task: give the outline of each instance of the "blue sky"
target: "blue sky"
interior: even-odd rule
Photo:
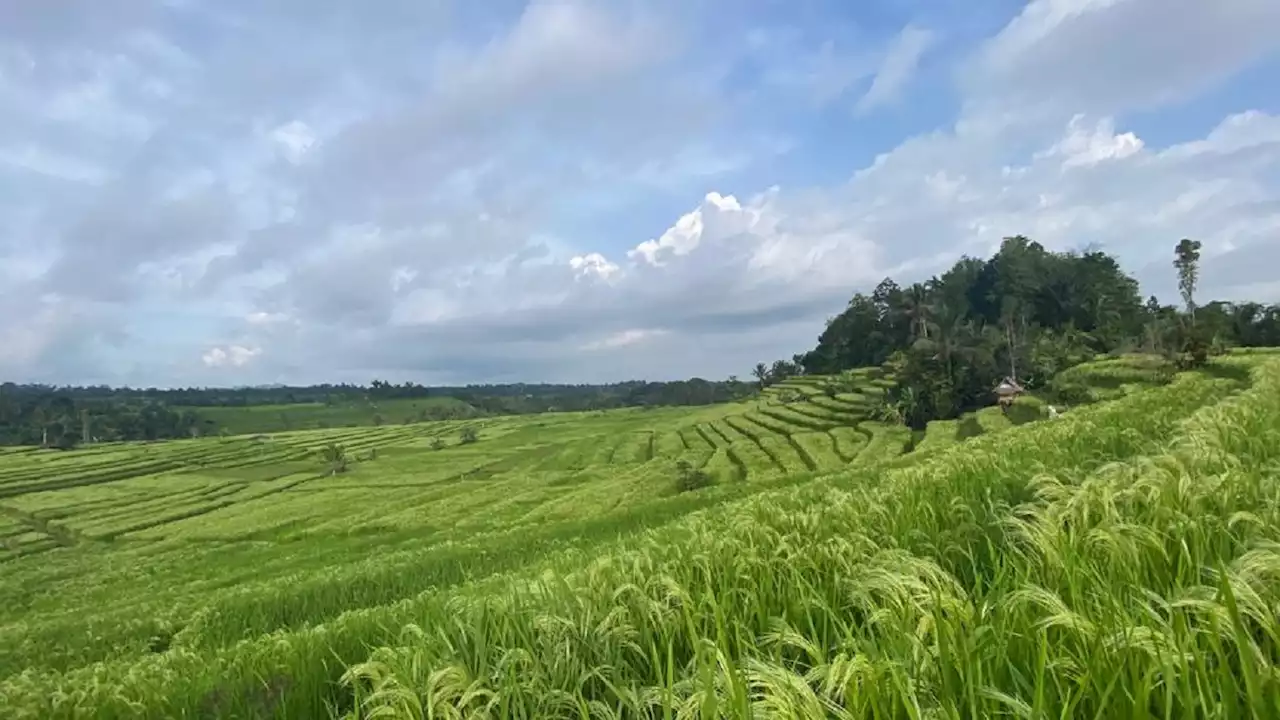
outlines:
[[[1023,233],[1059,250],[1098,244],[1118,255],[1149,292],[1172,298],[1171,247],[1183,235],[1204,241],[1203,295],[1280,301],[1280,95],[1269,89],[1280,68],[1280,6],[1272,0],[1037,0],[1023,2],[772,0],[505,0],[490,3],[396,0],[361,6],[338,0],[178,0],[122,3],[53,0],[0,5],[0,378],[24,381],[172,386],[391,379],[435,383],[726,376],[811,347],[826,317],[889,273],[907,282],[941,271],[961,253],[986,254],[1006,235]]]

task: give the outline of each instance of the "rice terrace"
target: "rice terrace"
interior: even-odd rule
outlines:
[[[1023,354],[1016,344],[987,354],[973,322],[949,331],[941,303],[924,313],[872,312],[876,303],[910,308],[913,294],[943,294],[951,274],[926,287],[884,284],[833,319],[812,352],[755,369],[756,382],[627,385],[628,393],[695,393],[701,402],[503,414],[440,395],[337,409],[302,404],[281,425],[322,424],[345,412],[346,426],[138,441],[93,439],[94,433],[132,433],[134,412],[200,433],[195,411],[80,398],[82,425],[46,412],[34,426],[20,393],[9,411],[10,431],[27,440],[0,453],[1,689],[6,718],[343,717],[1276,717],[1280,706],[1280,354],[1255,341],[1276,330],[1280,311],[1213,304],[1200,308],[1194,327],[1171,308],[1151,310],[1166,350],[1095,352],[1077,330],[1037,330]],[[882,363],[822,373],[858,348],[832,338],[865,310],[904,339],[905,349],[870,347]],[[1053,254],[1015,237],[989,263],[1020,252],[1037,262],[1076,267],[1102,259]],[[996,404],[986,388],[1006,359],[1036,368],[1041,379],[1005,380],[1012,402]],[[1200,341],[1212,327],[1232,328],[1239,348]],[[262,423],[279,413],[265,408],[251,420],[224,406],[219,422]],[[360,392],[423,396],[424,388],[378,383]],[[406,417],[392,425],[380,416],[394,407]],[[379,418],[361,425],[359,407]]]
[[[1280,720],[1280,93],[1280,0],[761,1],[685,0],[382,0],[0,0],[0,720]]]
[[[908,430],[869,419],[854,393],[826,396],[818,378],[793,378],[756,401],[703,408],[561,414],[93,447],[67,453],[12,448],[3,455],[4,563],[3,688],[8,717],[365,716],[697,716],[874,716],[934,705],[968,716],[1051,708],[1164,707],[1258,717],[1276,710],[1276,532],[1280,525],[1280,354],[1228,355],[1165,383],[1131,383],[1120,398],[1070,412],[1057,421],[1014,425],[999,413],[980,412],[983,434],[960,442],[931,428],[914,452],[902,454]],[[713,486],[689,494],[665,490],[680,461],[709,475]],[[1123,359],[1077,368],[1105,377],[1141,367]],[[315,459],[336,444],[345,456],[346,472],[334,473]],[[783,405],[776,398],[787,389],[806,397]]]

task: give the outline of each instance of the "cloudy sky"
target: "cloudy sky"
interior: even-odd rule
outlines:
[[[805,350],[848,297],[885,277],[924,279],[964,254],[987,254],[1007,235],[1022,232],[1057,250],[1099,246],[1118,255],[1149,292],[1173,300],[1172,246],[1185,235],[1204,242],[1203,294],[1280,301],[1280,4],[1274,0],[532,0],[382,0],[365,4],[338,0],[0,0],[0,380],[157,386],[339,381],[585,381],[746,374],[752,364]]]

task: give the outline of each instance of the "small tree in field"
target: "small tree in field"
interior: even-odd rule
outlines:
[[[437,436],[432,438],[430,445],[430,449],[437,451],[444,449],[446,445],[442,437]]]
[[[681,460],[676,463],[677,476],[676,481],[677,492],[689,492],[713,485],[713,481],[710,475],[700,469],[694,468],[688,461]]]
[[[331,443],[321,451],[322,458],[328,466],[331,475],[347,472],[348,467],[348,460],[344,446],[335,443]]]
[[[757,363],[752,370],[752,375],[757,379],[758,387],[762,390],[768,385],[770,377],[768,366],[764,363]]]
[[[784,390],[783,392],[779,393],[777,397],[779,402],[784,405],[801,402],[805,399],[804,395],[798,391],[792,390]]]
[[[478,432],[472,427],[468,426],[461,429],[460,434],[460,444],[470,444],[478,441]]]
[[[1179,369],[1191,369],[1206,364],[1213,340],[1206,328],[1198,327],[1196,323],[1194,295],[1198,281],[1200,253],[1202,247],[1201,242],[1183,238],[1175,248],[1175,259],[1173,264],[1178,274],[1178,287],[1185,305],[1186,315],[1179,322],[1175,330],[1175,350],[1172,360]]]

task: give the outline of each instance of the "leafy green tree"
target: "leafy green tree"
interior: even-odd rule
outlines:
[[[321,458],[326,464],[330,475],[336,475],[340,473],[345,473],[348,469],[348,457],[344,447],[340,444],[330,442],[321,452]]]
[[[675,481],[677,492],[691,492],[712,485],[714,482],[710,475],[700,469],[694,468],[688,461],[681,460],[676,463],[677,476]]]
[[[1178,273],[1178,286],[1187,313],[1190,317],[1193,325],[1195,321],[1195,310],[1194,295],[1198,281],[1199,271],[1199,263],[1202,245],[1199,241],[1183,238],[1175,248],[1175,259],[1173,263]]]
[[[798,374],[798,368],[792,363],[785,360],[776,360],[770,367],[768,374],[768,379],[771,384],[780,382]]]
[[[1096,355],[1144,344],[1144,333],[1153,342],[1165,343],[1164,314],[1154,315],[1143,306],[1136,283],[1113,258],[1097,250],[1056,253],[1021,235],[1005,238],[998,252],[988,259],[964,257],[938,277],[903,288],[887,277],[869,295],[855,294],[842,312],[828,320],[815,348],[803,355],[806,371],[829,375],[860,367],[883,365],[897,385],[886,394],[886,403],[912,427],[922,427],[927,420],[950,417],[992,403],[991,387],[1007,374],[1018,377],[1024,386],[1040,386],[1057,372]],[[834,383],[826,383],[825,391],[835,393]],[[1234,329],[1221,334],[1234,336],[1242,331]]]
[[[459,436],[461,444],[471,444],[477,442],[479,438],[477,430],[473,427],[468,426],[461,428]]]
[[[770,378],[770,374],[768,366],[764,363],[757,363],[752,370],[752,374],[757,380],[759,388],[763,390],[768,385]]]

